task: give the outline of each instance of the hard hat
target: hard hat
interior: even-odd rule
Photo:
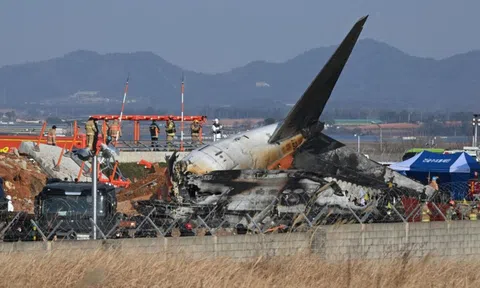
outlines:
[[[11,200],[12,199],[10,195],[8,195],[7,194],[6,199]]]
[[[53,124],[52,129],[56,129],[57,128],[55,124],[54,126]]]
[[[219,121],[216,117],[214,120],[214,122],[218,122]]]
[[[196,123],[200,122],[196,119],[193,121]]]

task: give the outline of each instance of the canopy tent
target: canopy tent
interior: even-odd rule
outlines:
[[[402,162],[395,163],[389,166],[393,170],[397,171],[424,184],[428,184],[428,179],[438,175],[439,179],[436,181],[440,184],[444,183],[459,182],[467,183],[468,180],[474,177],[474,173],[480,171],[480,164],[473,158],[465,152],[452,154],[441,154],[424,151],[411,158]],[[451,191],[455,194],[457,194],[461,191]]]

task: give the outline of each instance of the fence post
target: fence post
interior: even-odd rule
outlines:
[[[48,240],[44,234],[41,230],[39,226],[37,224],[33,219],[30,220],[32,224],[33,225],[35,226],[37,230],[40,234],[41,235],[44,242],[48,242],[46,241]]]
[[[72,155],[72,151],[74,146],[76,142],[78,131],[77,125],[77,121],[75,120],[73,124],[73,136],[71,144],[66,154],[64,155],[67,157],[71,157]]]
[[[114,179],[116,172],[118,164],[118,160],[117,162],[116,160],[111,174],[110,177],[109,181],[112,182]]]
[[[33,150],[39,152],[40,150],[39,146],[45,130],[46,128],[47,122],[45,122],[47,121],[43,122],[42,128],[40,132],[40,134],[37,142],[33,149],[35,149]]]
[[[82,161],[79,172],[78,173],[77,178],[79,182],[80,182],[80,181],[82,174],[82,173],[84,169],[85,162],[83,161]]]
[[[60,166],[63,154],[67,144],[65,143],[63,148],[62,149],[57,162],[55,166],[53,168],[54,171],[58,171],[60,170]]]

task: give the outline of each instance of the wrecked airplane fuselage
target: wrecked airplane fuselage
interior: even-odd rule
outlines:
[[[215,227],[215,223],[223,223],[222,226],[232,227],[241,224],[251,229],[260,227],[267,228],[280,225],[291,227],[306,222],[312,225],[328,220],[329,215],[336,215],[329,220],[334,222],[340,215],[344,219],[355,220],[354,214],[371,218],[382,214],[377,207],[383,207],[382,201],[385,195],[385,186],[381,188],[375,188],[363,186],[332,177],[325,177],[317,173],[299,170],[232,170],[228,171],[215,171],[202,175],[188,175],[180,189],[180,195],[185,200],[181,203],[170,203],[157,200],[148,204],[157,206],[157,210],[166,212],[161,216],[178,222],[197,221],[197,217],[201,217],[207,224]],[[143,214],[147,213],[148,209],[144,210]],[[298,221],[300,216],[304,221]]]
[[[139,206],[145,215],[153,204],[160,216],[175,221],[199,221],[215,227],[214,223],[227,223],[231,226],[239,224],[264,228],[277,225],[293,226],[306,222],[310,225],[332,221],[329,215],[336,215],[348,220],[365,221],[386,215],[383,210],[391,203],[397,203],[400,196],[415,197],[426,194],[428,188],[404,177],[349,151],[343,144],[323,134],[323,126],[319,119],[366,22],[367,17],[362,17],[353,27],[316,77],[282,122],[259,128],[204,146],[191,152],[180,161],[176,161],[176,154],[169,160],[168,167],[173,193],[177,201],[171,202],[154,201]],[[302,147],[309,153],[296,153],[294,163],[299,170],[265,170],[285,156],[293,153]],[[403,185],[397,189],[393,189],[385,184],[386,180]]]

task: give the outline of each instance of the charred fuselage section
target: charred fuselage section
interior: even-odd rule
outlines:
[[[358,221],[358,217],[365,221],[373,221],[383,219],[386,214],[385,210],[389,202],[395,203],[394,197],[399,197],[399,188],[391,189],[384,183],[366,186],[351,182],[341,176],[327,175],[301,170],[232,170],[228,171],[215,171],[202,175],[187,175],[179,189],[183,202],[155,200],[138,202],[136,207],[143,214],[147,214],[154,205],[156,210],[155,218],[163,218],[163,220],[195,223],[199,225],[205,224],[209,227],[236,227],[240,225],[249,229],[260,229],[264,230],[279,226],[293,228],[311,226],[319,224],[328,224],[338,221]],[[401,196],[418,195],[414,190],[404,189]]]

